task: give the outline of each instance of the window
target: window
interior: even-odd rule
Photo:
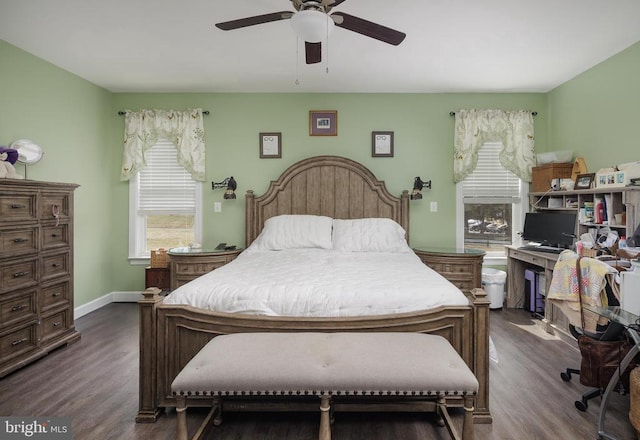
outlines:
[[[160,139],[146,154],[147,166],[130,180],[130,233],[129,258],[133,261],[140,260],[139,264],[147,264],[151,250],[162,248],[167,249],[201,241],[202,223],[201,219],[202,191],[202,184],[192,179],[191,175],[177,162],[177,150],[171,142]]]
[[[487,251],[487,258],[505,258],[504,246],[520,242],[518,232],[522,226],[528,193],[528,184],[522,181],[514,174],[504,168],[500,163],[498,156],[502,148],[502,142],[486,142],[479,151],[477,167],[473,172],[457,185],[457,242],[459,247],[479,249]]]

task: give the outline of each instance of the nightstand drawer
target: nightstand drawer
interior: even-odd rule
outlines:
[[[226,263],[223,258],[221,261],[214,262],[198,263],[183,263],[176,266],[176,275],[188,275],[199,276],[207,273],[215,269],[223,266]]]
[[[444,262],[442,263],[428,262],[427,265],[444,276],[448,278],[450,276],[454,276],[467,275],[471,277],[473,274],[473,267],[469,264],[462,264],[448,263]]]
[[[33,289],[16,295],[8,295],[0,300],[0,328],[6,328],[13,325],[33,319],[37,319],[37,290]]]
[[[241,253],[242,249],[235,249],[231,250],[215,250],[211,251],[195,250],[186,252],[170,251],[168,253],[170,261],[171,281],[171,288],[172,290],[196,278],[223,266],[236,258]]]

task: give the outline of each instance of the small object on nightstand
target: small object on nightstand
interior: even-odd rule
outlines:
[[[215,250],[225,250],[227,243],[221,242],[215,248]]]

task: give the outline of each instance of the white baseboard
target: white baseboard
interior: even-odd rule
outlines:
[[[112,292],[105,295],[80,306],[74,308],[74,318],[77,319],[90,313],[113,302],[136,302],[142,299],[142,293],[134,291],[126,291],[124,292]]]

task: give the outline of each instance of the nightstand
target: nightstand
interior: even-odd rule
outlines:
[[[170,263],[170,285],[172,290],[194,279],[226,264],[235,259],[241,253],[243,249],[226,250],[202,249],[180,248],[172,248],[168,252]]]
[[[480,250],[472,249],[451,249],[429,248],[414,248],[414,251],[424,264],[430,267],[442,275],[457,287],[464,292],[468,292],[474,288],[482,288],[482,265],[485,252]]]

